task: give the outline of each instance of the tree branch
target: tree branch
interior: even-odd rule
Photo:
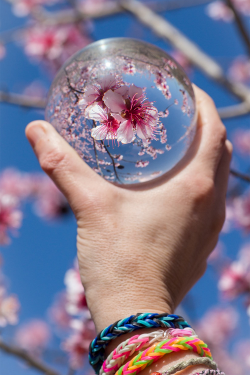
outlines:
[[[244,21],[239,13],[232,0],[226,0],[226,2],[228,6],[232,11],[234,15],[236,23],[243,40],[244,40],[248,55],[250,56],[250,37],[248,33],[248,31],[244,23]]]
[[[234,105],[229,106],[227,107],[217,108],[219,114],[222,120],[223,119],[227,119],[241,116],[248,115],[250,114],[250,107],[248,103],[242,102],[242,103]]]
[[[250,89],[245,85],[236,82],[225,76],[223,70],[219,64],[204,52],[194,43],[169,22],[162,17],[158,15],[145,5],[136,0],[123,0],[121,4],[125,10],[126,10],[139,20],[142,23],[147,26],[157,35],[168,42],[177,49],[181,51],[189,60],[193,64],[209,77],[227,89],[232,93],[250,106]]]
[[[232,169],[230,170],[230,174],[246,182],[249,182],[250,184],[250,176],[242,173]]]
[[[7,103],[24,107],[40,109],[44,109],[46,105],[46,99],[42,98],[37,98],[20,94],[10,93],[2,91],[0,91],[0,102],[4,102]]]
[[[23,360],[30,366],[47,375],[59,375],[59,373],[55,371],[56,370],[50,368],[45,364],[41,362],[32,356],[22,349],[18,347],[10,346],[12,345],[7,344],[1,340],[0,341],[0,350],[1,350],[6,353],[16,357]]]
[[[53,12],[49,12],[41,8],[36,8],[32,13],[33,17],[42,22],[46,24],[52,25],[74,23],[84,20],[89,19],[96,19],[116,15],[124,12],[124,8],[120,4],[118,1],[116,2],[105,3],[103,6],[99,5],[98,10],[90,11],[86,12],[80,9],[69,9],[61,11]],[[172,0],[168,1],[151,1],[147,3],[149,7],[153,9],[155,12],[159,12],[170,11],[205,4],[211,2],[211,0]]]

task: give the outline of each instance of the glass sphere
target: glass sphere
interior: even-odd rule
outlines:
[[[131,184],[145,182],[158,177],[170,170],[183,158],[194,137],[196,126],[196,114],[194,93],[190,82],[183,70],[173,58],[157,47],[144,42],[128,38],[112,38],[98,41],[88,46],[71,57],[59,71],[50,89],[45,117],[91,168],[106,179],[117,184]]]

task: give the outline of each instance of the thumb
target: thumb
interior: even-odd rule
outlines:
[[[76,215],[78,211],[84,210],[85,206],[90,204],[90,201],[95,199],[95,191],[98,185],[98,191],[101,186],[99,185],[105,185],[108,183],[95,173],[79,156],[76,152],[57,132],[48,122],[38,120],[30,123],[26,128],[26,135],[39,161],[41,167],[50,177],[65,196]]]

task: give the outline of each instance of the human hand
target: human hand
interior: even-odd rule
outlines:
[[[198,111],[198,127],[194,142],[187,155],[171,172],[146,185],[124,189],[111,184],[103,179],[81,160],[77,154],[60,136],[51,125],[43,121],[32,122],[26,129],[26,134],[33,147],[42,168],[52,179],[67,198],[77,219],[77,246],[80,272],[90,310],[98,331],[117,320],[138,312],[172,312],[192,286],[202,275],[206,268],[206,259],[215,246],[225,215],[225,200],[232,149],[231,143],[226,140],[226,131],[219,117],[211,98],[200,89],[195,88]]]

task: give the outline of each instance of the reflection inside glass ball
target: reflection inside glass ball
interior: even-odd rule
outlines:
[[[114,38],[100,41],[90,45],[73,56],[62,68],[57,75],[50,89],[46,111],[46,120],[50,122],[67,142],[71,145],[88,165],[107,180],[120,184],[130,184],[148,181],[160,176],[174,167],[185,154],[194,137],[196,125],[196,117],[194,95],[190,81],[177,63],[161,49],[147,43],[127,38]]]

